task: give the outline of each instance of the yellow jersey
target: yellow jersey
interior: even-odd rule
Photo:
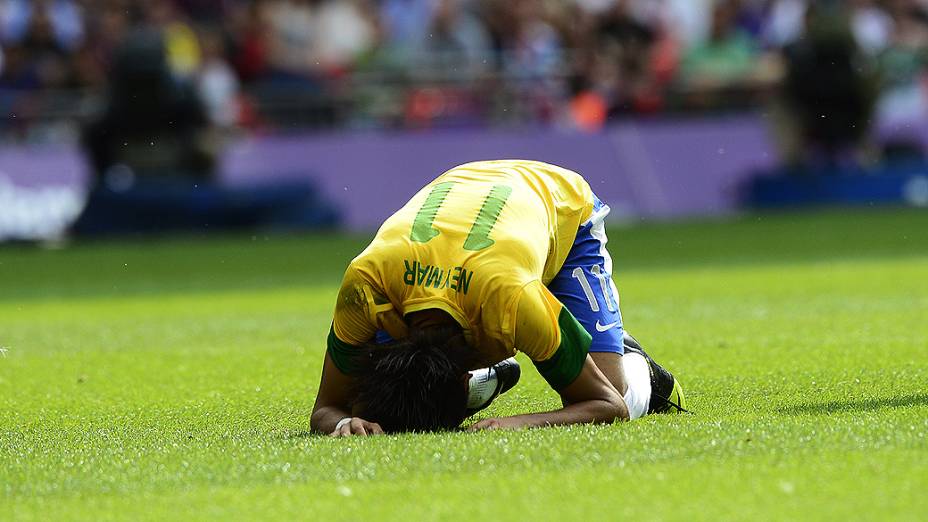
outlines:
[[[461,326],[469,345],[487,361],[497,362],[521,351],[527,355],[556,390],[566,385],[578,375],[590,343],[590,336],[546,287],[563,265],[580,226],[592,215],[594,198],[589,185],[578,173],[538,161],[504,160],[472,162],[450,169],[423,188],[383,224],[368,247],[349,264],[339,292],[327,348],[338,369],[350,374],[353,348],[371,342],[379,329],[398,339],[406,336],[405,314],[426,309],[441,309],[449,314]]]

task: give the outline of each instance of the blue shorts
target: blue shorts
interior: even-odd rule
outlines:
[[[609,352],[623,354],[623,326],[619,303],[619,295],[612,278],[612,260],[606,248],[607,241],[604,220],[611,209],[594,196],[594,207],[592,215],[578,230],[574,243],[561,269],[547,287],[593,337],[589,352]]]

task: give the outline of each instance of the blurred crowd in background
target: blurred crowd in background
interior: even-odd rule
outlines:
[[[594,131],[611,119],[632,115],[730,111],[761,107],[778,129],[786,158],[799,158],[812,142],[826,154],[858,143],[874,124],[899,127],[928,115],[926,60],[928,49],[928,0],[113,0],[0,0],[0,105],[5,113],[0,136],[7,141],[47,142],[79,139],[87,125],[132,126],[141,118],[155,119],[172,128],[207,126],[225,133],[287,131],[308,128],[419,128],[461,126],[540,124]],[[905,140],[888,147],[906,150]]]

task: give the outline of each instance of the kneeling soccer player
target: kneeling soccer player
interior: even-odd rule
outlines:
[[[683,390],[671,374],[655,363],[623,329],[617,290],[611,278],[612,263],[606,248],[604,220],[609,211],[578,173],[542,162],[507,160],[468,163],[449,170],[419,191],[410,201],[384,223],[369,246],[349,264],[339,292],[320,385],[311,419],[312,430],[337,435],[453,429],[517,382],[520,368],[512,357],[518,350],[529,357],[545,380],[562,398],[563,407],[554,411],[480,420],[471,429],[514,428],[635,419],[649,412],[677,411],[685,409]]]

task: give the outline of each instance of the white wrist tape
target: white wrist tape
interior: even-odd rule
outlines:
[[[349,423],[352,419],[352,417],[346,417],[337,422],[334,431],[338,431],[339,430],[345,425]]]

